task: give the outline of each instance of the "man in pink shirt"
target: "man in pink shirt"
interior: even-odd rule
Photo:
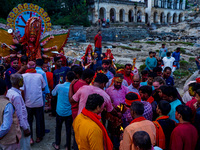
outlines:
[[[107,90],[106,88],[106,93],[110,96],[114,106],[116,107],[122,103],[124,104],[125,102],[125,98],[126,94],[130,91],[129,90],[126,86],[122,85],[123,77],[124,76],[120,74],[116,74],[114,78],[114,85],[110,87]]]
[[[72,97],[69,97],[70,102],[73,103],[75,100],[75,102],[79,102],[78,110],[78,114],[76,115],[79,115],[84,107],[85,107],[88,96],[95,93],[101,95],[104,99],[103,107],[107,109],[106,110],[107,112],[111,112],[113,109],[112,103],[110,98],[108,94],[103,90],[105,86],[108,81],[108,79],[106,75],[102,73],[99,73],[95,79],[93,85],[85,85],[80,88]]]

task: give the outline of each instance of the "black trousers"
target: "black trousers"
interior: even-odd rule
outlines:
[[[62,126],[63,122],[65,122],[66,132],[66,145],[68,149],[70,149],[71,143],[71,134],[72,120],[73,120],[72,115],[64,117],[60,116],[57,114],[56,117],[56,138],[55,136],[56,140],[56,145],[60,145],[61,141],[61,136]]]
[[[34,117],[35,115],[36,123],[36,137],[38,138],[42,138],[44,136],[45,132],[44,116],[44,111],[43,106],[41,107],[32,108],[26,107],[27,108],[28,116],[28,122],[30,126],[31,134],[31,138],[33,138],[33,128],[32,130],[33,125],[32,125]]]
[[[51,111],[53,116],[56,116],[56,112],[57,100],[57,96],[52,96],[51,103]]]

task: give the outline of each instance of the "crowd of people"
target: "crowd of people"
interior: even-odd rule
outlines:
[[[74,149],[85,150],[113,150],[111,149],[130,150],[195,150],[200,150],[200,77],[188,85],[188,92],[189,96],[182,98],[174,85],[173,70],[179,68],[180,54],[180,47],[171,55],[163,43],[157,58],[155,52],[149,52],[149,56],[146,60],[146,68],[139,73],[135,65],[136,58],[133,64],[127,64],[123,67],[116,69],[114,62],[115,60],[110,49],[104,54],[102,54],[101,35],[101,30],[95,37],[95,49],[94,52],[91,45],[88,46],[80,64],[70,64],[60,55],[54,57],[54,65],[51,66],[41,58],[30,62],[26,56],[22,56],[20,60],[14,57],[10,59],[10,65],[5,63],[1,65],[0,94],[0,149],[18,150],[16,149],[29,150],[32,144],[42,142],[44,135],[50,131],[45,128],[45,119],[44,115],[46,108],[50,109],[50,117],[56,117],[55,140],[52,145],[56,150],[60,149],[61,143],[62,124],[65,123],[66,145],[66,150]],[[33,121],[35,117],[36,123],[36,131],[33,130]],[[36,140],[32,138],[36,132]]]

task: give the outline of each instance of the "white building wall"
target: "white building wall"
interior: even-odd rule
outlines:
[[[182,5],[183,10],[178,9],[168,9],[167,7],[167,3],[164,4],[164,8],[155,8],[154,5],[154,0],[148,0],[148,6],[146,7],[137,6],[135,11],[135,5],[129,5],[121,4],[109,3],[103,2],[105,3],[99,3],[99,11],[102,7],[105,11],[105,13],[104,18],[107,19],[111,20],[110,13],[111,8],[115,9],[115,22],[120,22],[120,9],[123,9],[124,11],[124,15],[123,22],[129,22],[129,10],[131,10],[133,11],[134,21],[132,22],[137,22],[137,15],[138,11],[141,11],[142,13],[141,18],[142,22],[145,22],[146,18],[145,17],[145,13],[149,14],[148,15],[148,22],[151,23],[156,23],[160,24],[160,18],[162,11],[164,14],[164,22],[167,23],[167,14],[170,13],[171,15],[169,23],[173,23],[173,14],[176,13],[178,19],[181,12],[183,15],[183,19],[181,20],[184,20],[184,16],[185,4],[186,0],[183,0]],[[97,23],[98,19],[98,4],[96,3],[95,2],[94,7],[91,17],[92,15],[92,23]],[[154,22],[154,12],[157,12],[157,18],[156,22]],[[162,6],[161,5],[161,0],[158,0],[158,5]],[[174,0],[172,0],[172,8],[174,7]],[[139,2],[140,0],[134,0],[132,1],[137,1]],[[177,7],[179,8],[179,2]],[[140,2],[144,2],[144,0],[143,0]],[[179,21],[179,19],[176,20]],[[180,3],[180,0],[179,1]]]

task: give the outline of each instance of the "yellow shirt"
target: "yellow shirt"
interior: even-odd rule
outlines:
[[[75,133],[75,137],[79,150],[104,150],[103,139],[103,133],[101,129],[96,123],[86,116],[84,116],[81,112],[75,119],[73,123],[73,128]]]

